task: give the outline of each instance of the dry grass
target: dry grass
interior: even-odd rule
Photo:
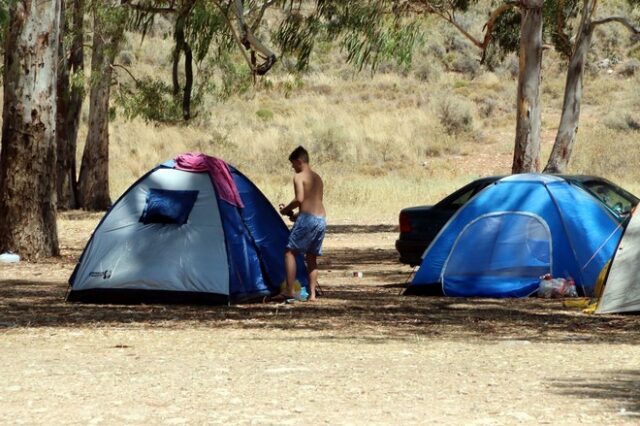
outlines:
[[[323,175],[327,183],[327,203],[331,216],[340,219],[358,217],[369,220],[395,221],[398,210],[408,205],[431,203],[470,179],[483,175],[509,173],[514,139],[516,81],[512,74],[514,58],[508,57],[491,72],[475,70],[470,61],[477,60],[476,53],[457,34],[434,19],[427,19],[428,24],[437,29],[422,50],[416,54],[412,72],[404,73],[390,65],[384,65],[378,74],[356,73],[343,62],[344,57],[324,44],[316,56],[311,72],[301,76],[291,76],[278,67],[248,91],[222,103],[211,97],[206,98],[197,118],[187,126],[149,124],[137,119],[128,122],[120,115],[111,124],[110,166],[112,198],[116,198],[142,174],[153,166],[182,152],[199,151],[224,158],[253,179],[274,204],[287,200],[291,195],[288,153],[300,143],[311,151],[312,163]],[[625,125],[630,120],[640,122],[639,75],[628,77],[614,71],[589,72],[585,82],[580,131],[570,172],[595,174],[607,177],[638,193],[640,174],[636,166],[638,131]],[[138,35],[128,35],[123,59],[132,61],[131,68],[137,77],[163,75],[169,80],[171,40],[161,37],[168,24],[163,21],[142,45]],[[542,92],[542,164],[550,151],[558,123],[564,85],[564,62],[549,50],[545,53]],[[616,44],[613,30],[606,30],[596,39],[594,58],[600,60],[604,54],[624,55],[626,42]],[[455,64],[473,68],[473,72],[452,72]],[[480,24],[482,15],[466,17],[469,24]],[[82,149],[85,131],[82,127],[80,143]]]
[[[385,219],[394,218],[400,208],[409,205],[433,202],[465,181],[480,175],[508,173],[510,168],[514,121],[513,96],[515,82],[488,75],[455,89],[460,99],[468,98],[466,105],[473,113],[473,127],[448,136],[437,115],[439,104],[447,92],[440,85],[460,76],[445,75],[436,86],[410,77],[386,74],[372,77],[365,76],[355,81],[324,75],[304,77],[304,86],[286,96],[281,92],[256,88],[248,95],[215,105],[196,124],[188,126],[151,125],[140,120],[126,121],[118,117],[111,127],[111,191],[114,198],[124,191],[135,179],[151,167],[182,152],[199,151],[224,158],[253,179],[274,204],[290,198],[290,169],[286,159],[289,152],[300,143],[311,151],[313,164],[324,176],[327,183],[327,203],[331,214],[341,218],[360,216]],[[571,172],[603,175],[638,192],[637,184],[640,174],[628,155],[638,155],[637,131],[608,129],[602,121],[602,111],[622,114],[640,102],[627,88],[636,81],[617,79],[612,83],[607,75],[601,80],[589,81],[585,91],[599,91],[600,84],[607,86],[609,102],[592,100],[584,105],[581,126]],[[543,157],[550,151],[559,117],[558,111],[547,107],[543,112]],[[543,98],[555,98],[555,92],[549,92]]]

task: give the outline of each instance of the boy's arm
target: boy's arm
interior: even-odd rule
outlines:
[[[304,199],[304,189],[302,179],[297,176],[294,179],[294,190],[295,198],[286,206],[279,211],[283,215],[287,215],[292,214],[294,209],[299,208],[302,203]]]

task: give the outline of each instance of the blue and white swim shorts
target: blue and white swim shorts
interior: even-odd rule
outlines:
[[[326,220],[324,216],[317,216],[307,213],[300,213],[297,218],[289,237],[288,242],[286,247],[293,251],[301,253],[308,253],[318,255],[322,255],[322,245],[326,229]]]

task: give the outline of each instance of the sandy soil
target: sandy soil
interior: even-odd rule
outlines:
[[[99,216],[75,212],[65,214],[60,222],[62,257],[41,262],[0,265],[0,424],[150,425],[154,424],[434,424],[508,425],[513,424],[576,424],[619,425],[640,423],[640,316],[590,316],[563,307],[561,301],[424,298],[399,296],[412,269],[398,264],[393,246],[397,234],[394,225],[368,225],[332,224],[321,265],[322,300],[292,305],[258,304],[225,307],[163,306],[101,306],[64,303],[67,279]],[[353,277],[353,271],[362,271],[363,278]]]

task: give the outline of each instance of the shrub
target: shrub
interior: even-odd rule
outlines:
[[[455,80],[452,85],[453,88],[455,89],[464,88],[469,86],[469,81],[465,80]]]
[[[313,161],[321,164],[331,162],[340,162],[346,160],[348,156],[346,137],[341,129],[337,128],[327,128],[321,130],[313,136],[313,141],[310,147],[310,153]]]
[[[640,71],[640,60],[636,59],[629,59],[622,64],[619,69],[617,73],[626,77],[631,77]]]
[[[455,135],[472,130],[473,128],[473,117],[471,107],[468,103],[451,97],[442,97],[437,106],[437,115],[444,130],[448,135]]]
[[[127,66],[131,66],[133,62],[134,58],[134,56],[132,52],[128,50],[124,50],[119,53],[119,61],[122,65]]]
[[[436,82],[440,77],[440,71],[438,67],[429,61],[418,66],[415,71],[414,74],[417,79],[423,82]]]
[[[519,73],[519,63],[517,55],[510,55],[502,64],[500,68],[501,73],[505,74],[512,78],[517,78]]]
[[[491,97],[483,97],[477,101],[478,105],[478,111],[480,116],[484,118],[488,118],[497,110],[498,106],[498,101]]]
[[[451,65],[451,70],[457,72],[467,75],[473,78],[476,76],[480,69],[480,65],[479,60],[475,58],[466,54],[462,54],[455,59]]]
[[[261,119],[264,121],[268,121],[272,119],[274,115],[273,111],[267,108],[261,108],[256,111],[256,115]]]
[[[604,125],[608,128],[614,130],[625,131],[636,130],[640,130],[640,120],[636,119],[636,118],[629,114],[609,113],[604,119]]]

